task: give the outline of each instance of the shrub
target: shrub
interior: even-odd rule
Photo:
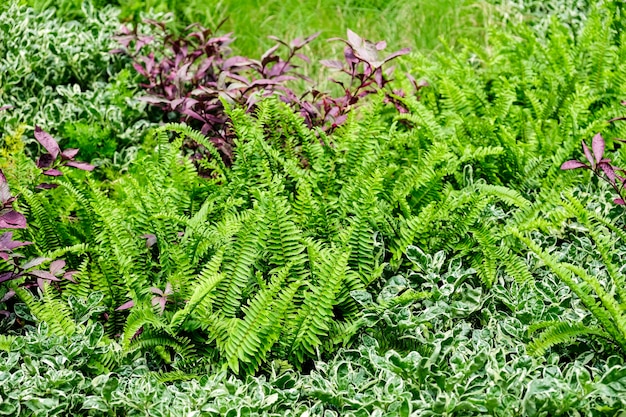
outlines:
[[[83,8],[85,15],[84,20],[64,22],[55,18],[52,10],[38,13],[15,0],[11,0],[0,7],[0,97],[0,104],[13,106],[0,114],[0,146],[10,136],[20,132],[22,125],[27,138],[37,124],[57,137],[69,148],[83,147],[83,158],[98,162],[115,161],[118,169],[128,163],[133,153],[128,151],[129,147],[138,145],[148,123],[142,104],[134,100],[136,82],[130,71],[131,62],[108,53],[116,46],[112,36],[118,28],[118,11],[110,6],[97,11],[88,1]]]

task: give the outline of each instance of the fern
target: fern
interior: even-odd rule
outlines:
[[[578,296],[600,324],[604,334],[606,335],[623,349],[626,349],[626,316],[616,300],[605,290],[595,277],[590,276],[585,270],[574,265],[559,262],[539,247],[536,243],[529,239],[518,231],[514,230],[513,233],[533,252]],[[557,343],[561,341],[558,336],[558,329],[567,330],[564,335],[574,331],[582,332],[579,326],[569,330],[566,325],[560,325],[554,333],[548,333],[549,338],[542,338],[537,346],[546,346],[549,340],[554,339]],[[595,330],[589,328],[590,335]],[[580,278],[580,283],[575,278],[576,276]]]
[[[578,338],[584,337],[595,336],[611,340],[611,336],[600,329],[591,327],[581,323],[559,322],[551,325],[528,345],[528,353],[539,356],[544,354],[550,348],[556,345],[570,342]]]

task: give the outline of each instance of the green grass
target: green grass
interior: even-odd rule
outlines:
[[[173,12],[179,25],[197,22],[214,29],[224,18],[223,31],[234,32],[237,38],[233,46],[237,53],[250,56],[257,56],[274,43],[266,37],[272,35],[287,40],[321,31],[321,35],[308,52],[320,59],[333,57],[342,52],[342,45],[338,43],[327,44],[325,40],[335,37],[344,37],[348,28],[371,40],[387,40],[390,50],[408,47],[423,51],[430,51],[441,47],[440,37],[453,45],[461,37],[479,40],[485,37],[485,23],[489,14],[487,3],[468,0],[420,0],[414,1],[390,0],[320,0],[303,2],[296,0],[218,0],[118,0],[109,3],[119,3],[125,18],[136,18],[146,11]],[[61,16],[70,20],[80,16],[81,0],[24,0],[39,10],[55,6]],[[94,4],[101,7],[105,1],[95,0]]]
[[[291,39],[321,31],[321,40],[337,37],[344,37],[348,28],[371,40],[386,40],[391,48],[411,47],[422,50],[431,50],[438,47],[440,36],[454,42],[458,36],[482,36],[482,18],[476,18],[483,12],[467,0],[412,1],[354,0],[322,0],[301,2],[296,0],[260,0],[222,1],[193,0],[189,1],[169,0],[171,9],[179,10],[186,21],[199,20],[213,27],[226,17],[228,18],[223,27],[226,31],[233,31],[238,38],[235,47],[243,54],[257,54],[274,43],[266,37],[272,35],[285,39]],[[329,47],[319,41],[313,47],[313,53],[328,53]],[[341,51],[342,45],[338,43],[331,47],[336,51]]]

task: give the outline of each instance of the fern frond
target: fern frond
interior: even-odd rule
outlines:
[[[336,302],[336,298],[347,271],[349,256],[349,252],[340,252],[336,254],[332,254],[327,250],[318,251],[309,244],[309,256],[311,260],[313,276],[316,282],[309,288],[304,297],[304,302],[296,314],[288,323],[289,327],[288,332],[290,336],[287,344],[290,354],[294,356],[298,363],[302,363],[306,357],[315,355],[315,349],[321,345],[321,337],[328,334],[330,321],[333,316],[333,306]]]
[[[11,351],[11,347],[14,341],[17,340],[17,336],[16,336],[1,334],[0,337],[0,350],[4,351],[9,352]]]
[[[528,354],[540,356],[545,354],[548,349],[558,344],[566,343],[582,337],[595,336],[610,340],[612,340],[611,336],[599,328],[590,327],[581,323],[558,322],[550,325],[537,337],[527,346]]]

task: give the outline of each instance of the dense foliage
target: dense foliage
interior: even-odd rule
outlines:
[[[308,79],[292,63],[314,38],[279,43],[257,60],[230,54],[231,36],[197,26],[178,32],[157,21],[118,29],[118,8],[85,6],[72,22],[61,11],[40,14],[16,1],[0,6],[1,66],[17,59],[21,68],[1,73],[0,100],[0,415],[283,415],[287,416],[448,415],[618,415],[626,406],[626,364],[624,173],[626,70],[621,3],[579,4],[576,16],[562,24],[554,18],[564,11],[558,2],[553,13],[533,1],[513,7],[536,16],[531,25],[515,25],[521,15],[503,15],[484,45],[467,39],[452,51],[379,54],[387,44],[370,42],[348,30],[342,61],[319,61],[345,78],[331,78],[340,88],[324,94],[293,81]],[[392,57],[411,70],[407,74],[382,70]],[[492,4],[504,14],[505,1]],[[108,53],[121,44],[124,54]]]

